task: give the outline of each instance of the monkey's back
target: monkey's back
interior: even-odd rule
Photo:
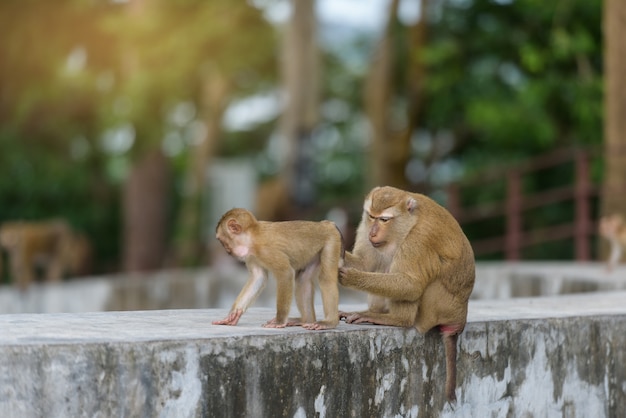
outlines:
[[[417,216],[422,218],[414,226],[419,232],[409,235],[406,239],[414,241],[408,244],[417,250],[416,263],[424,263],[424,255],[431,259],[435,264],[430,271],[429,284],[426,288],[422,297],[416,320],[416,324],[419,330],[424,332],[438,325],[447,324],[457,324],[465,326],[467,315],[467,306],[475,281],[475,262],[473,250],[469,241],[456,220],[449,211],[427,196],[411,193],[418,203],[418,211]]]
[[[270,246],[269,251],[276,250],[288,255],[293,268],[298,269],[304,268],[314,259],[319,256],[323,248],[330,243],[334,245],[339,245],[337,253],[337,261],[340,257],[340,253],[342,246],[342,241],[340,233],[333,222],[327,221],[313,222],[315,221],[291,221],[273,222],[259,221],[258,227],[261,234],[272,239],[263,244]]]

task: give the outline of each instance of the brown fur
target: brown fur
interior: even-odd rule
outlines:
[[[80,274],[85,273],[91,256],[91,247],[86,237],[80,234],[76,234],[65,221],[58,220],[39,222],[14,222],[4,223],[0,229],[0,250],[4,249],[8,254],[12,279],[24,291],[34,279],[36,266],[45,268],[45,279],[49,282],[60,281],[64,274]]]
[[[426,196],[407,192],[391,187],[380,187],[372,190],[365,199],[363,217],[357,231],[356,242],[352,253],[346,253],[346,266],[340,269],[340,281],[342,285],[366,291],[370,295],[368,311],[339,314],[351,323],[369,323],[408,327],[414,326],[423,334],[439,325],[446,349],[447,367],[446,394],[449,400],[455,400],[456,372],[456,340],[466,324],[468,300],[473,288],[475,277],[474,255],[470,244],[457,222],[448,211]]]
[[[273,222],[257,221],[253,214],[244,209],[237,208],[229,211],[221,218],[216,229],[216,237],[222,244],[228,253],[245,262],[250,272],[249,280],[235,302],[228,317],[215,324],[235,325],[243,313],[259,294],[265,284],[268,271],[277,279],[277,316],[265,326],[279,327],[290,325],[302,325],[308,329],[325,329],[337,327],[338,319],[338,295],[337,276],[343,246],[340,233],[333,223],[328,221],[317,222],[303,221]],[[316,322],[313,304],[314,284],[317,275],[321,291],[325,315],[325,320]],[[288,315],[295,287],[296,302],[302,317],[289,320]]]
[[[626,247],[626,225],[623,218],[618,214],[613,214],[601,218],[599,222],[599,232],[600,236],[608,240],[611,247],[611,252],[607,261],[607,270],[611,271],[616,267],[620,260],[624,247]]]

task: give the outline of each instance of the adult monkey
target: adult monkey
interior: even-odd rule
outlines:
[[[446,395],[449,401],[455,401],[456,373],[456,345],[458,336],[463,330],[466,323],[468,302],[475,281],[475,266],[473,249],[457,222],[449,212],[428,197],[390,187],[376,187],[365,198],[363,216],[358,228],[353,253],[345,252],[345,266],[339,269],[339,280],[342,285],[369,292],[368,310],[350,313],[340,312],[340,317],[351,323],[370,323],[384,325],[411,327],[415,326],[421,334],[439,326],[445,347],[446,363]]]

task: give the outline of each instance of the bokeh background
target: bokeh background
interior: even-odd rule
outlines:
[[[602,213],[626,212],[626,137],[619,126],[626,113],[625,62],[618,43],[626,28],[607,20],[626,13],[626,6],[616,0],[174,0],[2,0],[0,10],[0,221],[62,219],[87,236],[93,251],[88,274],[210,265],[213,261],[215,220],[231,206],[246,206],[264,220],[331,218],[344,226],[348,243],[360,217],[362,198],[372,186],[385,184],[427,194],[448,207],[462,220],[461,206],[477,208],[464,226],[471,241],[490,240],[479,260],[600,258],[602,250],[594,222]],[[517,220],[522,237],[516,253],[507,252],[512,211],[526,209]],[[550,204],[523,206],[524,199],[512,199],[511,183],[523,194],[547,203],[557,190],[564,195]],[[557,224],[568,230],[550,241],[532,233]],[[587,242],[586,254],[576,250],[576,232]],[[3,263],[3,283],[10,282],[8,263]],[[615,117],[605,118],[610,101]],[[516,181],[509,173],[521,173]]]

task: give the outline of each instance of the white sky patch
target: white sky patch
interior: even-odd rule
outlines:
[[[276,91],[272,91],[249,97],[235,101],[229,106],[224,115],[223,122],[224,127],[228,130],[246,130],[251,128],[260,123],[266,122],[278,116],[282,110],[284,101],[281,95]]]
[[[74,75],[79,73],[84,70],[87,62],[87,51],[84,46],[77,46],[71,51],[66,60],[66,69],[67,73]]]
[[[387,12],[389,5],[389,0],[318,0],[316,10],[318,18],[322,24],[326,23],[336,25],[346,26],[369,30],[380,31],[385,23]]]
[[[123,154],[130,150],[135,140],[135,130],[133,124],[128,123],[105,131],[101,139],[101,148],[106,152],[110,154],[119,155]]]

